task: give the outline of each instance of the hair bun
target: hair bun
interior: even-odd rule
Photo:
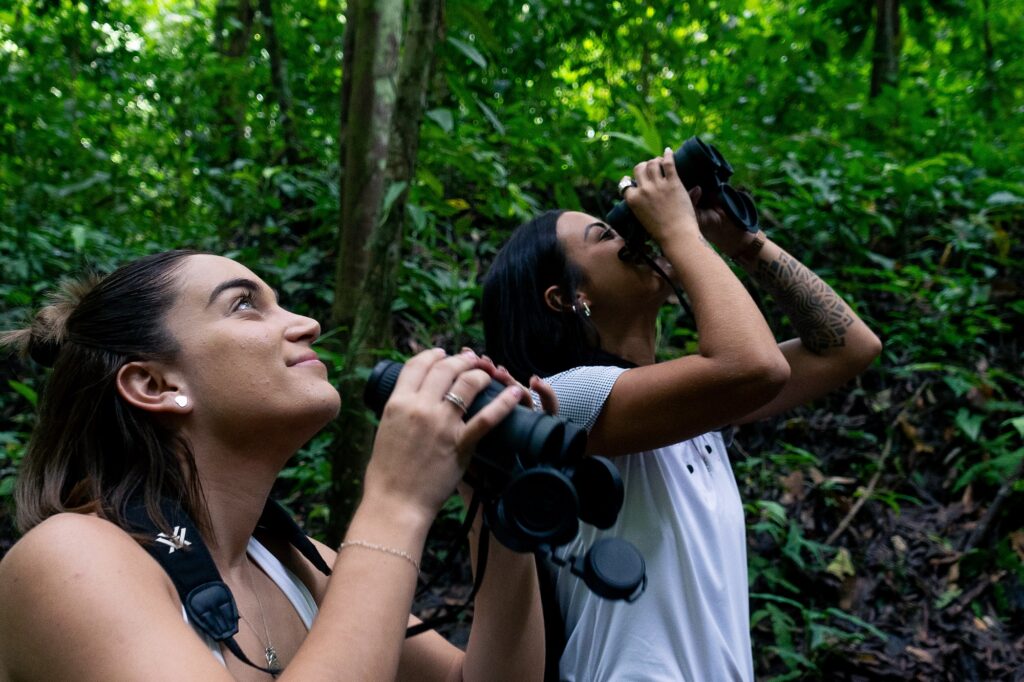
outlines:
[[[5,333],[0,339],[0,344],[12,346],[41,365],[49,367],[53,366],[68,337],[68,321],[86,295],[90,293],[103,278],[97,275],[89,275],[80,279],[66,280],[50,295],[48,305],[39,310],[28,328]]]

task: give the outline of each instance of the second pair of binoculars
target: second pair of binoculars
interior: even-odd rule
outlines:
[[[746,192],[733,188],[728,182],[734,171],[730,164],[716,147],[695,136],[685,141],[674,153],[674,160],[677,173],[685,188],[689,190],[699,186],[702,191],[696,208],[720,207],[737,227],[755,234],[759,229],[757,209],[751,196]],[[625,201],[620,201],[607,215],[607,223],[617,231],[632,249],[639,250],[649,236]]]

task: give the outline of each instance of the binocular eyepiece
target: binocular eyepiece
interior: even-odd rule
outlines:
[[[698,137],[690,137],[674,153],[675,169],[685,188],[689,190],[699,186],[701,190],[701,195],[696,207],[701,209],[718,204],[736,226],[756,234],[759,227],[757,211],[753,200],[748,193],[733,188],[728,182],[734,171],[730,164],[714,145],[704,142]],[[624,239],[631,251],[640,251],[648,235],[625,201],[620,201],[608,214],[606,220]]]

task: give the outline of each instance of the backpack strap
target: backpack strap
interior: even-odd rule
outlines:
[[[133,531],[147,536],[151,540],[142,543],[145,550],[161,565],[174,584],[190,622],[211,639],[223,644],[242,662],[266,673],[276,675],[281,671],[262,667],[250,662],[233,638],[238,632],[239,613],[231,591],[222,580],[210,554],[193,521],[178,504],[166,499],[161,500],[161,511],[173,529],[170,535],[161,531],[149,516],[144,503],[136,498],[126,507],[126,517]],[[272,534],[286,539],[321,572],[330,575],[330,569],[309,540],[287,512],[276,502],[269,499],[257,524]]]

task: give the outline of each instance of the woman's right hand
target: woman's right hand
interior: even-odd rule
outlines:
[[[491,383],[493,366],[470,351],[447,357],[442,349],[433,349],[420,353],[405,363],[383,412],[364,482],[365,496],[380,500],[383,495],[401,504],[411,505],[423,515],[423,520],[429,523],[454,489],[469,462],[478,441],[511,412],[524,394],[518,385],[509,387],[471,418],[463,422],[463,410],[444,396],[449,392],[462,399],[466,406],[471,404],[479,392]]]
[[[678,177],[671,149],[667,148],[662,156],[638,164],[634,167],[633,176],[636,186],[625,191],[624,197],[631,210],[657,242],[662,245],[675,234],[688,232],[699,235],[698,221],[691,198]]]

